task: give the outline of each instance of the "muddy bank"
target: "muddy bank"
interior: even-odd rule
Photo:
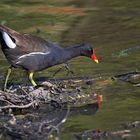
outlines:
[[[11,86],[7,92],[0,91],[0,132],[2,137],[7,138],[9,137],[15,139],[35,139],[39,140],[40,139],[45,140],[52,136],[56,137],[59,135],[61,126],[66,121],[69,116],[82,115],[94,115],[100,106],[100,102],[99,97],[96,93],[92,93],[86,94],[85,91],[85,85],[87,86],[86,80],[84,83],[82,78],[78,84],[71,80],[67,80],[66,82],[60,82],[54,85],[53,87],[41,86],[35,89],[29,86],[23,86],[19,85]],[[82,85],[81,83],[82,80]]]

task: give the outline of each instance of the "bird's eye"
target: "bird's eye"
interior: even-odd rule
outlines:
[[[93,49],[91,47],[90,52],[93,52]]]

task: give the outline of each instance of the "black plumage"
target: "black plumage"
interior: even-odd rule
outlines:
[[[16,68],[18,67],[22,68],[26,70],[30,73],[29,78],[34,86],[36,86],[36,83],[34,82],[32,77],[34,72],[39,71],[58,64],[64,63],[73,58],[82,55],[80,56],[85,56],[91,58],[92,58],[93,61],[98,62],[98,61],[92,47],[88,44],[83,44],[66,48],[62,48],[55,44],[38,37],[27,34],[22,34],[15,31],[5,26],[1,25],[0,26],[0,41],[2,50],[5,55],[11,66]],[[6,80],[5,87],[6,88],[7,81]]]

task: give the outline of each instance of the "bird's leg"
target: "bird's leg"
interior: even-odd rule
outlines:
[[[29,72],[29,79],[32,84],[34,87],[37,86],[37,85],[33,79],[33,75],[34,73],[33,72]]]
[[[62,70],[63,67],[61,67],[56,71],[55,72],[52,76],[53,77]]]
[[[4,91],[8,90],[7,89],[7,83],[12,70],[12,66],[11,65],[8,69],[7,73],[4,84]]]
[[[70,69],[68,63],[64,63],[63,66],[60,67],[53,75],[53,77],[63,69],[63,67],[68,71],[67,73],[67,77],[70,73],[73,75],[75,73],[71,70]]]
[[[69,72],[67,72],[67,76],[70,74],[74,75],[73,74],[75,73],[71,70],[70,69],[68,63],[64,63],[64,65],[65,69]]]
[[[33,79],[34,72],[29,72],[29,79],[32,84],[35,88],[42,87],[44,87],[45,84],[45,86],[50,87],[48,88],[55,86],[49,82],[45,81],[44,85],[39,85],[37,85],[35,81]]]

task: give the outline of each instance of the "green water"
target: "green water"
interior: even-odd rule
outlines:
[[[28,32],[35,34],[35,30],[29,30],[30,27],[35,27],[39,25],[45,25],[52,22],[56,25],[60,25],[64,28],[55,31],[47,32],[47,29],[42,31],[38,35],[42,37],[47,38],[52,41],[59,42],[63,46],[68,46],[84,42],[92,43],[95,47],[98,58],[100,62],[99,64],[95,64],[86,58],[77,58],[70,61],[70,66],[77,76],[84,76],[101,77],[106,80],[97,81],[91,88],[89,92],[95,92],[103,95],[103,100],[101,108],[99,112],[92,116],[78,116],[70,117],[64,125],[61,136],[62,139],[67,140],[72,139],[73,134],[86,130],[91,129],[106,131],[109,131],[121,129],[121,125],[127,123],[135,121],[140,121],[140,88],[125,82],[108,80],[115,75],[133,71],[140,70],[140,49],[132,51],[125,55],[121,54],[122,50],[129,48],[134,48],[140,45],[139,35],[140,31],[140,4],[139,0],[132,1],[128,0],[123,1],[121,0],[108,0],[104,1],[100,0],[99,1],[89,0],[85,1],[79,0],[68,0],[68,2],[60,2],[60,0],[54,0],[54,2],[48,1],[48,4],[45,0],[35,1],[31,0],[31,2],[25,1],[17,2],[19,1],[9,1],[5,0],[0,2],[0,21],[21,32]],[[85,15],[80,16],[60,14],[40,13],[28,13],[28,11],[24,10],[26,7],[43,6],[47,4],[58,6],[66,5],[85,8]],[[2,77],[8,67],[8,64],[1,52],[0,55],[0,71]],[[37,73],[35,77],[52,75],[51,74],[57,67],[41,72]],[[21,70],[16,70],[11,78],[16,77],[15,81],[22,81],[21,74]],[[140,140],[140,129],[138,129],[135,137],[130,138],[133,140]],[[60,73],[57,77],[62,77],[64,73]],[[1,88],[3,81],[3,76],[1,79]]]

